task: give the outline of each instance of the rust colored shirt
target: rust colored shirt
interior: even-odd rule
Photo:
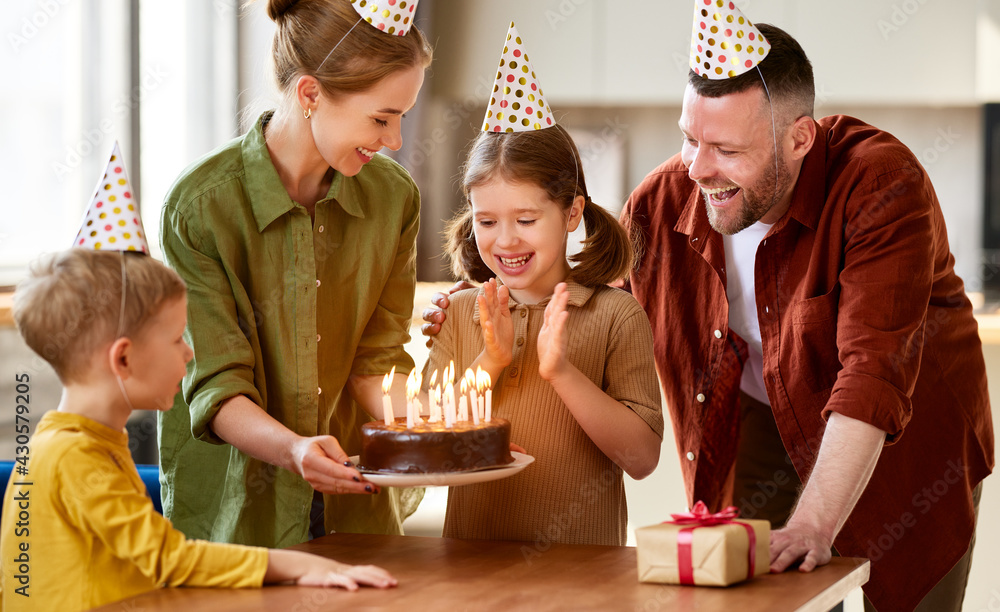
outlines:
[[[834,411],[871,424],[887,432],[887,441],[870,482],[836,540],[838,553],[873,560],[871,580],[864,590],[877,608],[912,609],[967,550],[974,528],[971,489],[993,470],[994,444],[984,360],[973,309],[954,271],[942,212],[930,180],[912,153],[891,135],[844,115],[819,120],[815,145],[805,158],[789,209],[760,244],[755,263],[756,300],[763,346],[765,385],[781,438],[799,476],[805,480],[816,458],[828,416]],[[714,510],[729,502],[726,482],[732,470],[739,433],[738,391],[747,344],[729,330],[723,237],[710,226],[703,199],[677,155],[653,171],[631,195],[621,218],[643,230],[645,254],[629,282],[652,322],[656,363],[671,414],[689,502],[702,499]]]

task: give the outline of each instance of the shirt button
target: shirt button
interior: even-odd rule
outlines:
[[[317,278],[316,283],[317,288],[320,287],[321,283],[322,282],[318,279]]]
[[[517,337],[516,344],[518,346],[522,346],[524,343],[525,342],[523,337],[519,337],[518,339]]]
[[[714,334],[717,339],[721,339],[723,336],[721,330],[716,330],[715,329]]]
[[[520,311],[520,316],[523,318],[527,316],[527,310],[523,308]]]
[[[516,377],[518,373],[518,369],[519,368],[515,367],[513,369],[512,367],[509,373],[510,377]]]
[[[699,393],[698,395],[697,393],[696,400],[700,403],[704,403],[704,402],[706,398],[704,394],[703,393]]]
[[[694,461],[695,457],[695,455],[694,453],[689,451],[688,453],[687,451],[686,458],[690,461]]]
[[[321,335],[319,334],[318,333],[316,339],[317,343],[321,341]]]
[[[323,233],[325,229],[323,225],[320,225],[318,228],[318,232],[321,233]]]
[[[321,387],[318,387],[318,395],[321,395],[322,394],[322,390]]]

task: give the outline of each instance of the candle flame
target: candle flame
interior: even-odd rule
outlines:
[[[463,381],[466,385],[466,388],[471,389],[476,387],[476,381],[477,383],[476,375],[470,367],[465,372]]]
[[[466,395],[468,388],[467,383],[465,378],[464,377],[461,381],[460,387],[461,395]]]
[[[448,368],[448,374],[445,380],[448,384],[454,384],[455,371],[454,360],[450,360]]]
[[[476,383],[477,389],[481,392],[485,391],[491,387],[491,378],[488,372],[484,371],[479,367],[477,367],[476,378]]]
[[[407,398],[412,400],[416,396],[419,391],[419,387],[420,383],[417,372],[414,368],[408,375],[405,388]]]
[[[436,383],[438,375],[438,371],[439,370],[435,369],[430,379],[429,383],[429,387],[434,387]]]
[[[388,395],[391,388],[392,382],[394,376],[395,370],[395,366],[393,366],[390,372],[385,375],[382,386],[383,394]]]

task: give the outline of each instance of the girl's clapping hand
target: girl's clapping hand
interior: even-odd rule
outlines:
[[[491,279],[484,284],[482,294],[477,297],[479,307],[480,319],[485,344],[484,357],[490,361],[493,368],[486,368],[499,370],[505,367],[511,362],[514,338],[513,327],[509,306],[509,289],[505,286],[497,287],[497,279]]]
[[[537,345],[539,361],[539,373],[544,380],[550,381],[563,371],[568,364],[566,357],[568,337],[565,332],[566,322],[569,316],[567,309],[569,294],[565,283],[558,283],[553,295],[545,310],[543,324],[538,334]]]

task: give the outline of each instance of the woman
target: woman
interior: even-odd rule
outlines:
[[[162,415],[159,424],[164,513],[189,537],[281,548],[330,531],[398,533],[409,504],[365,481],[347,459],[358,450],[359,424],[381,412],[381,377],[395,365],[400,385],[414,363],[401,347],[408,339],[415,279],[415,241],[418,227],[419,193],[405,169],[375,152],[384,147],[399,150],[401,116],[414,105],[432,49],[412,23],[413,3],[395,2],[385,31],[362,19],[348,0],[269,0],[266,11],[277,24],[273,48],[276,79],[283,97],[278,109],[263,113],[251,131],[190,165],[173,186],[162,210],[161,241],[166,261],[184,277],[190,294],[187,339],[195,352],[173,410]]]

